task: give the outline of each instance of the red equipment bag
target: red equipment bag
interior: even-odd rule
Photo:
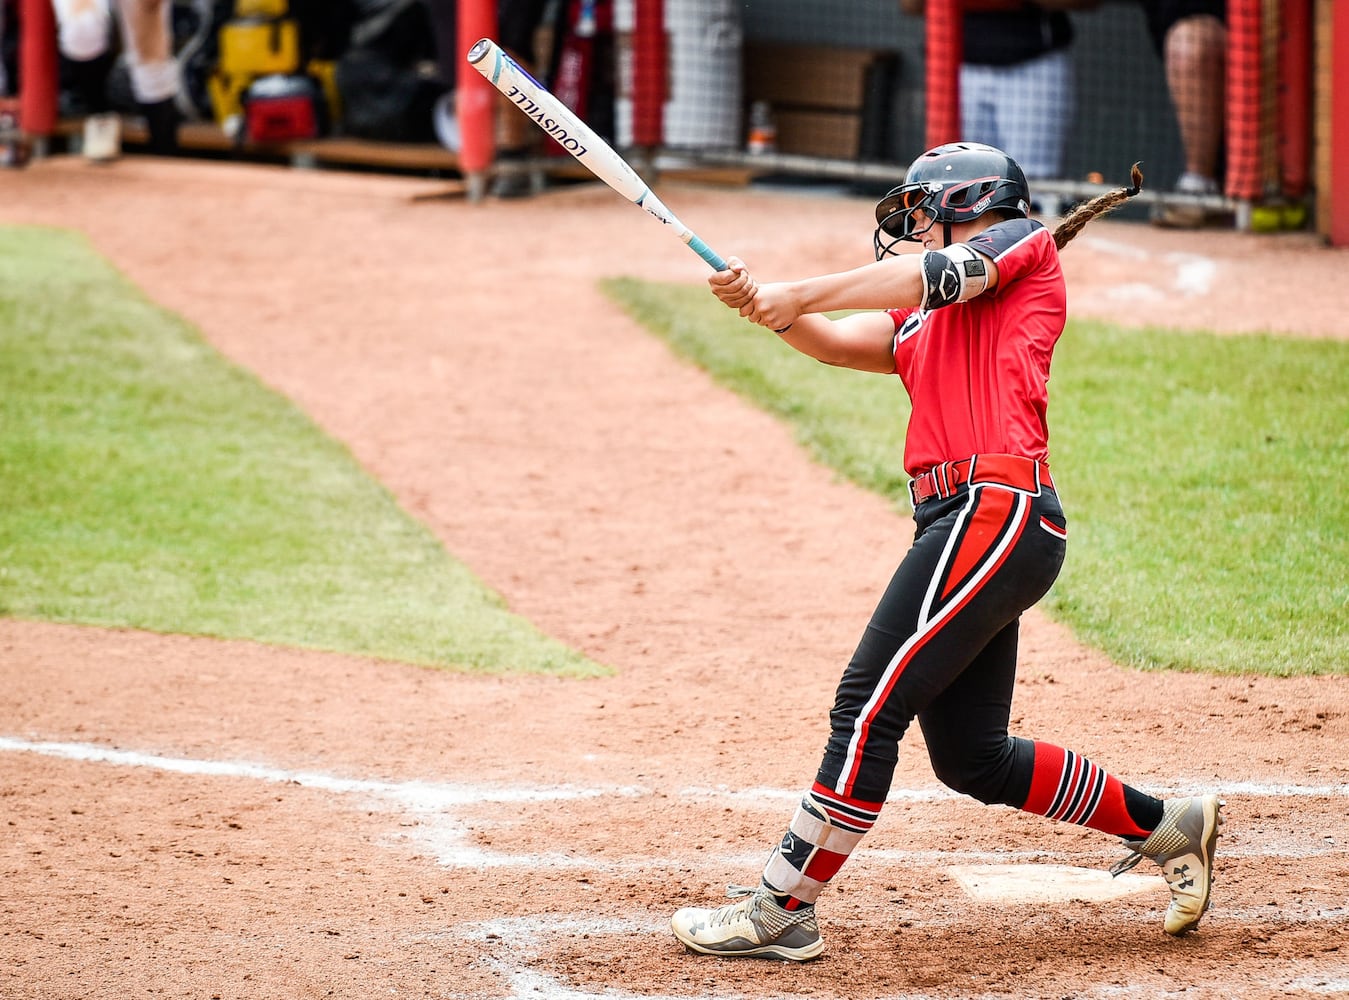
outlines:
[[[271,76],[259,77],[243,94],[244,125],[242,138],[249,143],[268,143],[315,138],[323,132],[322,107],[323,97],[318,83],[308,76]]]

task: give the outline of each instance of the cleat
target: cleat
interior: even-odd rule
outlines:
[[[1215,179],[1187,172],[1178,180],[1173,197],[1164,197],[1154,208],[1152,219],[1153,224],[1163,228],[1178,229],[1201,229],[1213,227],[1233,228],[1236,221],[1234,212],[1230,209],[1199,201],[1198,197],[1213,198],[1222,194],[1221,188]]]
[[[1210,895],[1213,879],[1213,856],[1222,820],[1221,809],[1227,804],[1215,795],[1165,801],[1163,820],[1145,840],[1124,841],[1133,852],[1110,870],[1116,876],[1132,868],[1145,857],[1160,865],[1172,897],[1164,919],[1164,929],[1167,934],[1180,936],[1196,928],[1210,904]]]
[[[824,949],[813,906],[797,911],[789,911],[780,906],[765,887],[730,886],[727,896],[740,901],[717,908],[683,908],[674,914],[670,924],[675,937],[690,950],[705,954],[736,957],[755,957],[803,962],[817,957]]]

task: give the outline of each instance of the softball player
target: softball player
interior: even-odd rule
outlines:
[[[838,685],[823,762],[754,888],[732,887],[733,903],[714,909],[682,908],[672,918],[673,934],[692,951],[806,961],[824,950],[814,909],[816,899],[879,817],[892,781],[899,743],[912,720],[918,719],[937,778],[959,793],[1121,836],[1133,853],[1113,869],[1116,875],[1146,857],[1160,864],[1172,894],[1163,929],[1176,936],[1196,927],[1208,906],[1221,803],[1216,795],[1162,801],[1131,787],[1069,749],[1008,734],[1020,614],[1045,595],[1063,562],[1068,529],[1048,465],[1047,386],[1052,352],[1066,322],[1066,295],[1058,251],[1086,222],[1136,193],[1141,182],[1098,197],[1070,214],[1053,234],[1027,216],[1030,194],[1022,169],[1009,156],[991,146],[957,142],[925,152],[876,208],[875,262],[851,271],[761,286],[735,257],[709,281],[713,293],[744,317],[774,330],[794,349],[830,364],[900,376],[913,402],[903,455],[915,512],[915,542],[892,577]],[[847,309],[874,310],[831,321],[823,313]],[[902,241],[922,243],[923,253],[895,254]]]

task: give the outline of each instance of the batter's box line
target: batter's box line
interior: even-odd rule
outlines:
[[[38,754],[61,759],[152,769],[191,776],[237,777],[273,783],[294,784],[332,793],[389,801],[417,813],[437,813],[451,807],[486,802],[542,802],[620,794],[651,794],[643,789],[627,786],[608,789],[522,786],[486,787],[442,784],[421,781],[395,782],[345,778],[320,773],[292,771],[254,763],[231,761],[206,761],[156,755],[79,743],[28,740],[0,736],[0,751]],[[758,1000],[743,994],[639,994],[608,988],[596,992],[577,989],[525,965],[531,957],[539,957],[549,932],[554,940],[561,932],[599,935],[621,933],[655,937],[669,932],[665,923],[648,917],[640,920],[606,921],[528,917],[473,923],[461,928],[461,939],[477,940],[485,947],[484,962],[493,963],[511,985],[510,1000]],[[1251,907],[1238,911],[1215,910],[1210,922],[1230,919],[1243,924],[1349,922],[1349,912],[1343,909],[1284,908]],[[1118,996],[1118,984],[1083,994],[1085,998]],[[1119,913],[1121,921],[1155,921],[1155,914]],[[509,859],[514,865],[531,864],[539,860],[522,856]],[[934,996],[905,994],[902,1000],[940,1000]],[[1349,788],[1338,786],[1319,794],[1345,795]],[[1004,994],[984,994],[987,1000],[1007,1000]],[[490,950],[504,950],[503,957],[491,957]],[[483,994],[496,1000],[500,993]],[[798,995],[789,995],[784,1000],[798,1000]],[[1288,794],[1281,785],[1277,794]]]
[[[605,787],[560,785],[549,786],[460,784],[420,780],[394,781],[348,778],[317,772],[294,771],[254,762],[182,758],[76,742],[31,740],[0,735],[0,752],[27,752],[68,760],[147,768],[188,775],[247,778],[275,783],[294,784],[342,794],[365,794],[401,800],[414,807],[430,809],[469,805],[479,802],[542,802],[580,798],[650,796],[654,791],[639,785],[617,785]],[[1208,780],[1167,787],[1136,786],[1160,795],[1197,794],[1219,784],[1223,794],[1250,797],[1349,797],[1349,784],[1308,785],[1238,781],[1216,783]],[[726,786],[690,786],[676,792],[682,798],[769,805],[800,800],[802,790],[755,787],[737,790]],[[976,804],[969,798],[941,787],[918,789],[892,789],[887,802],[956,800]]]
[[[293,771],[255,762],[206,760],[166,756],[83,743],[28,740],[0,735],[0,751],[37,754],[60,759],[155,770],[190,776],[229,777],[300,786],[342,796],[351,796],[393,804],[424,823],[415,833],[397,835],[399,840],[414,841],[432,852],[443,867],[582,869],[622,872],[650,870],[651,858],[619,862],[568,854],[512,854],[500,851],[488,851],[469,843],[469,827],[452,810],[488,803],[538,803],[620,796],[635,798],[654,794],[650,789],[626,785],[601,787],[449,784],[417,780],[400,782],[349,778],[317,772]],[[794,800],[801,793],[769,788],[734,790],[723,787],[687,787],[678,795],[697,800],[733,801],[743,806],[757,803],[778,806]],[[1240,786],[1242,794],[1289,795],[1347,796],[1349,786],[1259,786],[1247,783]],[[858,861],[909,862],[921,860],[924,853],[865,848],[858,852]],[[1008,852],[939,852],[944,861],[1007,861]],[[900,790],[894,795],[954,799],[954,793],[943,790]],[[1036,850],[1039,859],[1068,860]],[[1337,853],[1336,847],[1323,848],[1318,853]],[[755,854],[754,864],[762,863],[761,855]],[[703,855],[703,866],[713,859]]]

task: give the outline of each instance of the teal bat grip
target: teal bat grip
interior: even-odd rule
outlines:
[[[727,270],[727,265],[724,259],[709,247],[702,239],[695,235],[691,235],[688,246],[715,270],[722,271]]]

